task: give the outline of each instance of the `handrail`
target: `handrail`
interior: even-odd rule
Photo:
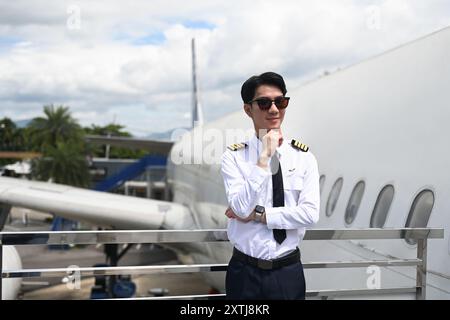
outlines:
[[[4,245],[34,245],[85,244],[95,244],[100,243],[104,244],[125,243],[175,243],[198,242],[207,242],[228,241],[226,229],[203,229],[199,230],[114,230],[92,231],[58,231],[0,232],[0,242]],[[434,228],[388,228],[384,229],[376,228],[369,228],[365,229],[307,229],[303,240],[352,240],[375,239],[418,239],[443,238],[444,234],[444,229]]]
[[[78,267],[76,270],[80,276],[113,275],[137,275],[148,274],[171,273],[213,272],[218,271],[227,271],[227,264],[196,264],[194,265],[178,265],[134,266],[100,267]],[[403,260],[381,260],[359,261],[320,262],[314,262],[302,263],[303,269],[326,268],[357,268],[373,266],[417,266],[422,264],[422,261],[417,259],[407,259]],[[68,268],[42,268],[38,269],[4,270],[2,274],[2,278],[44,277],[63,277],[67,276]]]
[[[305,296],[309,298],[312,297],[316,297],[327,298],[331,296],[365,295],[382,294],[416,293],[417,287],[396,287],[394,288],[366,289],[352,289],[322,290],[306,290]],[[104,300],[164,300],[191,299],[214,298],[225,298],[227,294],[205,294],[203,295],[193,295],[173,296],[151,297],[124,298],[108,299]]]
[[[46,268],[38,269],[2,270],[2,245],[41,245],[86,244],[157,243],[212,242],[228,241],[226,229],[204,229],[202,230],[114,230],[92,231],[62,231],[0,232],[0,298],[1,300],[3,278],[42,277],[68,277],[68,268]],[[324,297],[350,294],[399,293],[416,292],[416,299],[426,299],[426,293],[427,239],[439,239],[444,237],[444,228],[370,228],[366,229],[308,229],[303,240],[351,240],[374,239],[417,239],[417,259],[400,259],[357,261],[308,262],[303,264],[304,268],[331,268],[364,267],[373,265],[382,266],[417,266],[416,287],[381,288],[377,289],[344,289],[307,291],[307,297],[315,296]],[[193,265],[96,267],[78,268],[79,276],[118,275],[169,273],[206,272],[226,271],[227,264],[198,264]],[[197,296],[182,296],[173,298],[188,298]],[[201,297],[213,297],[213,295],[197,295]],[[139,299],[155,299],[153,296]],[[214,295],[219,297],[224,295]]]

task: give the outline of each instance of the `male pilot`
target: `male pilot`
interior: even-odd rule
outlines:
[[[244,104],[244,111],[252,120],[256,134],[248,141],[229,146],[222,157],[221,171],[224,181],[229,206],[225,214],[230,218],[227,231],[230,242],[234,245],[233,255],[229,263],[226,278],[226,293],[228,299],[305,299],[305,279],[298,246],[305,233],[305,228],[313,226],[319,220],[319,207],[320,203],[318,166],[314,155],[309,151],[309,147],[297,140],[284,139],[281,128],[289,101],[283,77],[273,72],[267,72],[257,76],[252,76],[242,85],[241,94]]]

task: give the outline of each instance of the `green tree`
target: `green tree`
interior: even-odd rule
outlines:
[[[56,146],[48,146],[46,149],[45,156],[38,160],[32,162],[32,168],[33,176],[39,180],[47,181],[51,179],[53,182],[80,187],[89,187],[90,181],[90,177],[88,169],[88,165],[86,158],[83,154],[83,146],[75,143],[63,143],[59,142]]]
[[[6,117],[0,120],[0,151],[22,151],[26,150],[25,145],[24,130],[17,127],[15,123],[9,118]],[[17,159],[0,159],[0,167],[17,161]]]
[[[89,150],[83,138],[83,131],[76,121],[71,115],[69,111],[69,107],[48,105],[50,106],[44,106],[44,111],[45,117],[39,117],[32,120],[27,129],[27,136],[30,137],[32,148],[43,153],[43,157],[32,162],[32,175],[37,179],[46,181],[50,179],[54,182],[81,187],[89,187],[90,176],[86,156]]]
[[[34,118],[30,123],[28,127],[28,132],[31,142],[31,146],[37,151],[44,152],[47,147],[51,146],[56,147],[59,142],[67,143],[70,140],[78,141],[82,139],[82,129],[72,117],[69,111],[69,107],[60,106],[56,107],[53,104],[51,105],[44,106],[44,113],[46,117],[42,117]]]
[[[0,150],[5,151],[20,151],[24,149],[22,131],[20,128],[17,128],[16,124],[9,118],[6,117],[0,120]]]
[[[124,126],[117,124],[109,124],[105,126],[99,126],[92,124],[91,127],[85,127],[84,130],[85,134],[92,135],[110,136],[123,137],[133,137],[130,133],[124,130]],[[112,146],[111,145],[109,154],[109,158],[116,159],[133,159],[140,158],[149,153],[145,150],[134,150]],[[93,154],[98,157],[104,157],[106,153],[106,145],[93,147]]]

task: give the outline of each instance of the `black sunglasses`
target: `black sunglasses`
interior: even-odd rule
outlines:
[[[284,109],[288,106],[290,97],[279,96],[274,99],[273,100],[266,97],[263,97],[252,100],[248,102],[250,104],[254,102],[257,102],[258,106],[261,110],[265,111],[270,109],[272,105],[272,103],[275,103],[275,106],[279,109]]]

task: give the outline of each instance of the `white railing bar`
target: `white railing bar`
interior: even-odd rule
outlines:
[[[115,230],[93,231],[56,231],[0,232],[0,242],[4,245],[52,245],[71,244],[126,243],[174,243],[197,242],[209,242],[228,241],[226,229],[203,229],[201,230]],[[363,229],[308,229],[303,240],[347,240],[370,239],[421,239],[444,238],[444,229],[440,228],[385,228],[381,229],[373,228],[367,228]]]
[[[195,264],[193,265],[169,265],[135,266],[101,267],[58,268],[23,269],[19,270],[3,270],[2,274],[2,278],[24,278],[47,277],[64,277],[76,272],[81,276],[95,276],[118,275],[133,275],[150,274],[173,273],[211,272],[226,271],[228,264]],[[421,265],[422,261],[418,259],[405,259],[403,260],[380,260],[358,261],[344,261],[322,262],[304,262],[302,267],[306,269],[319,268],[352,268],[367,267],[372,265],[383,266],[414,266]]]
[[[393,287],[389,288],[361,289],[352,289],[322,290],[306,290],[306,297],[326,297],[343,296],[360,295],[383,294],[393,294],[410,293],[412,294],[416,292],[416,287]],[[144,297],[125,298],[107,299],[103,300],[162,300],[191,299],[214,298],[225,298],[227,294],[206,294],[204,295],[192,295],[170,296],[164,296],[156,297],[152,296]]]

